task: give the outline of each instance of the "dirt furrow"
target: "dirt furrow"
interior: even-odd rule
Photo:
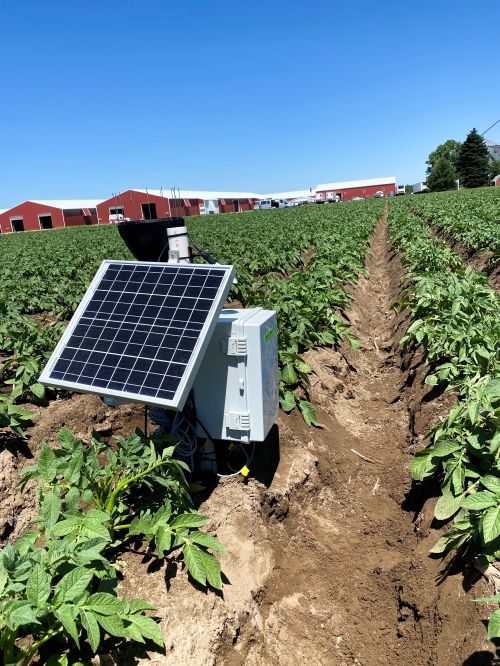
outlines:
[[[258,597],[258,622],[253,614],[220,646],[216,663],[233,666],[241,664],[363,664],[369,666],[392,664],[444,664],[481,663],[484,655],[491,654],[484,643],[484,630],[474,606],[463,590],[461,577],[453,575],[437,585],[441,562],[429,559],[427,552],[437,535],[430,527],[432,500],[424,507],[424,497],[412,497],[407,467],[415,428],[422,430],[448,405],[438,400],[432,413],[422,414],[408,384],[415,380],[416,368],[411,381],[397,351],[397,332],[402,326],[391,305],[398,295],[402,267],[391,254],[387,239],[387,223],[384,219],[375,231],[367,264],[368,275],[362,278],[355,292],[350,317],[362,345],[359,351],[343,349],[341,353],[324,350],[306,355],[319,377],[313,389],[314,399],[322,404],[324,428],[322,432],[301,430],[310,452],[317,461],[317,479],[289,503],[285,516],[271,531],[274,568]],[[302,429],[296,422],[294,431]]]

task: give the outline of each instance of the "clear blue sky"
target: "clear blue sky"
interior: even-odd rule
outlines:
[[[426,0],[415,2],[252,0],[2,0],[0,7],[0,209],[28,198],[100,198],[131,187],[247,190],[265,192],[314,186],[321,182],[395,175],[401,184],[423,179],[427,154],[447,138],[462,139],[474,125],[481,132],[500,117],[500,4],[493,2]],[[500,141],[500,124],[487,136]]]

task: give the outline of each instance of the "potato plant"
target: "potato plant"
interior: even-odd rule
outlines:
[[[59,653],[62,659],[71,642],[79,649],[85,640],[92,652],[97,652],[103,635],[143,642],[148,639],[163,647],[163,638],[157,623],[144,612],[155,610],[146,600],[120,598],[117,592],[119,554],[127,543],[138,539],[149,544],[150,553],[158,558],[175,558],[184,564],[192,579],[202,586],[222,590],[221,567],[213,552],[224,553],[224,548],[215,537],[201,530],[208,520],[193,508],[185,475],[186,465],[172,457],[174,447],[145,439],[140,432],[129,438],[116,438],[116,447],[111,447],[94,436],[87,445],[76,439],[68,429],[59,432],[58,447],[43,446],[37,463],[24,469],[21,480],[22,488],[31,480],[38,481],[38,513],[33,521],[33,528],[12,544],[0,550],[0,642],[5,666],[27,666],[41,647],[50,641],[54,655]]]
[[[405,346],[423,344],[430,370],[425,380],[427,384],[456,392],[458,398],[449,415],[431,431],[429,445],[415,455],[410,466],[413,479],[419,482],[434,476],[440,480],[441,494],[435,508],[436,520],[454,521],[430,552],[437,554],[455,551],[468,561],[495,561],[500,559],[500,372],[499,342],[500,338],[500,295],[489,287],[485,276],[469,268],[463,272],[457,257],[443,242],[431,237],[427,224],[396,202],[390,208],[391,238],[396,248],[402,252],[410,283],[398,306],[412,310],[413,321],[401,342]],[[488,637],[500,637],[500,612],[492,616]]]

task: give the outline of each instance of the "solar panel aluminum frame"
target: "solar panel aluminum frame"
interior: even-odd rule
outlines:
[[[74,331],[105,274],[109,265],[114,264],[158,267],[159,266],[177,266],[184,268],[191,267],[195,270],[203,269],[207,270],[209,266],[194,264],[174,264],[162,262],[151,262],[104,260],[98,270],[40,376],[39,382],[45,385],[58,388],[65,388],[80,393],[112,397],[153,406],[160,406],[178,411],[182,410],[191,389],[209,343],[218,321],[218,315],[223,307],[235,276],[234,266],[228,265],[210,265],[211,269],[222,269],[226,271],[210,309],[206,320],[201,330],[184,373],[172,399],[146,396],[140,394],[111,389],[102,389],[90,385],[50,378],[53,369]]]

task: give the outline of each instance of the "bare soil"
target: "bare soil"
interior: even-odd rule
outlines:
[[[427,428],[450,409],[454,396],[439,395],[423,383],[426,371],[421,354],[402,354],[397,344],[408,323],[407,315],[397,315],[390,305],[398,296],[402,269],[387,242],[387,224],[384,218],[375,231],[367,262],[367,273],[354,290],[349,317],[362,345],[359,351],[344,346],[340,351],[324,349],[305,354],[314,371],[310,393],[318,408],[323,429],[308,428],[297,414],[281,414],[266,443],[257,445],[250,479],[223,479],[200,508],[212,518],[208,528],[225,544],[228,552],[221,559],[227,581],[223,596],[193,588],[184,571],[151,561],[143,549],[124,553],[122,593],[144,598],[156,605],[166,643],[165,653],[137,645],[117,649],[111,646],[100,658],[101,663],[144,665],[234,666],[357,665],[466,666],[498,663],[494,646],[485,640],[484,611],[471,600],[489,591],[482,580],[466,579],[459,573],[443,575],[450,562],[428,557],[428,552],[443,528],[433,523],[434,487],[412,487],[406,467],[413,451],[424,445]],[[128,434],[144,421],[140,406],[125,406],[113,411],[93,396],[75,396],[67,400],[58,400],[40,412],[27,447],[19,447],[5,439],[5,448],[0,451],[0,534],[8,541],[24,530],[33,512],[33,488],[22,497],[15,489],[18,470],[36,454],[43,439],[53,442],[62,424],[87,439],[93,429],[104,434]]]

